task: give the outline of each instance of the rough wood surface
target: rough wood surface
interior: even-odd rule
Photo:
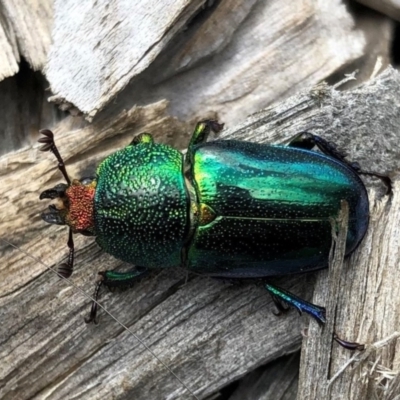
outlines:
[[[50,34],[52,22],[53,0],[0,0],[0,80],[13,75],[19,70],[18,65],[22,56],[35,71],[43,68],[47,59],[47,53],[50,46],[51,38]]]
[[[190,23],[189,17],[203,2],[184,0],[165,3],[155,0],[143,10],[143,3],[120,0],[112,0],[106,8],[99,1],[96,5],[71,0],[55,2],[55,18],[52,49],[50,53],[47,74],[54,96],[52,100],[70,104],[92,117],[118,94],[116,101],[121,107],[136,104],[146,105],[166,98],[170,101],[171,113],[181,118],[194,118],[209,112],[218,112],[223,119],[237,122],[270,103],[319,81],[351,61],[361,56],[366,42],[363,32],[354,30],[354,21],[340,0],[317,2],[310,0],[299,2],[228,0],[217,1],[211,10],[207,8]],[[179,31],[187,23],[186,29]]]
[[[397,0],[356,0],[359,2],[380,12],[387,15],[392,18],[397,20],[400,21],[400,2]]]
[[[229,400],[281,400],[295,400],[297,395],[297,391],[299,372],[299,353],[295,353],[289,356],[286,356],[267,365],[267,367],[261,368],[253,372],[244,378],[235,392],[229,398]]]
[[[369,8],[351,2],[353,10],[351,14],[355,20],[355,29],[363,32],[366,42],[363,52],[363,55],[351,63],[344,66],[336,73],[329,78],[329,82],[335,83],[341,80],[345,73],[351,73],[357,70],[357,81],[348,81],[342,88],[342,90],[357,86],[361,82],[369,80],[372,75],[377,73],[393,63],[392,47],[394,38],[395,22],[387,16]]]
[[[93,116],[123,89],[131,79],[145,69],[168,43],[177,31],[182,28],[205,1],[181,0],[157,0],[133,2],[129,0],[115,0],[108,2],[84,2],[77,0],[55,0],[55,16],[52,45],[47,68],[47,75],[54,95],[53,100],[59,102],[66,100],[88,115]]]
[[[349,81],[345,87],[353,87],[391,63],[390,49],[393,38],[393,21],[375,11],[359,5],[345,10],[340,2],[330,2],[328,8],[324,3],[318,4],[304,2],[296,6],[250,0],[224,0],[210,3],[190,21],[182,32],[176,34],[150,66],[127,86],[96,118],[104,120],[103,112],[110,118],[137,104],[146,105],[164,99],[170,100],[169,112],[186,121],[215,116],[218,110],[219,117],[234,123],[242,122],[247,115],[319,81],[335,71],[330,77],[330,82],[341,80],[344,74],[358,70],[357,81]],[[44,126],[52,126],[66,115],[47,102],[49,85],[40,74],[29,71],[27,62],[21,61],[17,75],[0,82],[0,155],[19,148],[23,145],[33,144],[37,137],[37,130]],[[26,7],[7,14],[2,24],[19,27],[18,18],[29,10],[24,20],[27,27],[32,16],[36,18],[35,23],[51,26],[51,15],[49,11],[38,14],[36,7],[28,8],[31,3],[23,2]],[[353,50],[342,52],[347,41],[339,37],[348,35],[352,19],[355,23],[350,44]],[[36,46],[43,46],[43,37],[49,34],[45,29],[34,29]],[[351,51],[355,58],[363,36],[365,41],[361,55],[348,64]],[[74,128],[87,126],[83,118],[75,118]],[[68,110],[75,115],[80,112],[64,102],[60,108]],[[89,81],[96,81],[96,69],[87,70]],[[61,41],[54,45],[68,51],[69,42]],[[18,44],[16,36],[10,31],[7,37],[14,40],[17,53]],[[23,23],[18,36],[22,40],[27,29]],[[330,34],[342,46],[331,46]],[[62,78],[74,81],[74,76],[69,75]],[[71,10],[62,8],[67,18]],[[33,51],[33,55],[43,55],[43,51]],[[7,43],[2,43],[0,49],[7,50]],[[75,64],[75,60],[68,58],[68,63]],[[293,26],[288,31],[285,26]],[[260,62],[265,68],[258,67]]]
[[[193,398],[177,379],[146,351],[130,331],[138,335],[165,364],[200,398],[208,396],[251,370],[299,347],[302,321],[293,310],[281,319],[273,316],[271,301],[262,288],[252,285],[233,286],[201,277],[188,276],[180,270],[158,272],[128,291],[102,294],[101,303],[131,330],[126,330],[101,311],[100,326],[86,326],[82,319],[88,313],[89,300],[76,288],[82,288],[90,294],[97,270],[128,267],[98,250],[91,238],[77,237],[76,270],[68,284],[47,270],[46,265],[53,266],[66,256],[66,228],[45,225],[38,215],[46,206],[38,201],[39,192],[62,180],[53,158],[38,151],[36,146],[0,158],[0,185],[3,194],[0,206],[0,236],[21,248],[16,250],[2,242],[0,317],[2,322],[0,329],[0,398],[5,399],[59,399],[74,398],[97,399],[180,399]],[[399,73],[390,69],[371,82],[351,91],[340,92],[323,85],[252,116],[244,124],[225,130],[221,136],[262,142],[284,140],[300,131],[309,130],[336,142],[366,169],[400,171]],[[399,280],[399,216],[398,183],[390,197],[384,197],[380,182],[370,182],[368,186],[371,200],[371,227],[366,238],[345,267],[346,279],[341,279],[341,290],[335,323],[341,336],[367,343],[381,339],[398,329],[400,298],[396,284]],[[163,102],[144,107],[127,110],[109,120],[104,119],[81,130],[70,131],[70,125],[61,123],[56,131],[56,139],[72,176],[88,175],[102,158],[129,142],[134,134],[144,130],[158,134],[187,129],[187,125],[165,115],[167,104]],[[368,390],[385,367],[398,375],[399,343],[394,341],[360,365],[369,369],[369,361],[378,360],[379,367],[359,380],[356,372],[348,368],[332,388],[335,393],[363,393]],[[311,294],[313,276],[297,276],[276,280],[279,284],[306,298]],[[332,348],[317,347],[314,354],[304,354],[302,364],[310,368],[309,358],[332,350],[331,376],[351,355],[334,344]],[[318,371],[303,372],[302,393],[308,393],[315,382],[322,384],[330,377],[316,375]],[[322,332],[311,327],[305,345],[310,347]],[[325,304],[326,298],[319,297],[319,302]]]

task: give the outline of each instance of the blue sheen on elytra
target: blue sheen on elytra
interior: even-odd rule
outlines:
[[[212,209],[216,217],[208,224],[198,226],[189,249],[189,268],[210,274],[237,277],[271,276],[317,269],[326,267],[331,243],[331,222],[338,214],[342,198],[348,200],[350,212],[346,254],[350,253],[358,244],[364,235],[368,225],[368,198],[364,185],[356,173],[347,166],[330,157],[315,152],[288,147],[271,146],[237,141],[215,141],[196,146],[194,153],[194,180],[200,204],[205,204]]]

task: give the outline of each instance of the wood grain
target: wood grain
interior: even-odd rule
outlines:
[[[50,51],[46,74],[54,94],[51,100],[59,102],[66,101],[75,105],[78,109],[92,117],[123,89],[131,79],[145,69],[168,43],[177,31],[183,27],[190,17],[203,5],[205,1],[181,0],[154,0],[143,2],[133,2],[129,0],[116,0],[105,3],[101,2],[82,2],[77,0],[55,1],[55,15],[53,35],[53,45]]]
[[[193,20],[189,19],[204,2],[184,0],[163,2],[156,0],[144,3],[125,0],[112,0],[107,7],[98,2],[92,5],[75,0],[55,1],[55,17],[52,48],[46,73],[54,96],[50,98],[58,103],[68,102],[91,118],[114,99],[122,107],[135,104],[147,105],[165,98],[169,100],[171,113],[183,119],[193,119],[211,112],[218,112],[221,118],[237,122],[270,103],[318,82],[338,69],[363,55],[366,42],[363,31],[354,29],[354,21],[341,2],[337,0],[328,3],[309,0],[299,2],[226,0],[217,2],[213,13],[206,9]]]
[[[47,59],[47,53],[49,49],[51,41],[51,32],[53,5],[53,0],[0,0],[0,80],[13,75],[19,70],[18,65],[22,56],[34,70],[39,70],[43,68]]]
[[[18,251],[1,241],[1,262],[0,335],[0,398],[5,399],[58,399],[75,398],[96,399],[180,399],[193,398],[177,379],[146,351],[132,334],[101,311],[99,326],[88,326],[83,323],[90,301],[80,293],[80,287],[90,294],[97,270],[129,267],[99,251],[91,238],[76,237],[76,269],[69,283],[62,281],[46,268],[61,261],[66,254],[67,233],[64,227],[48,226],[41,221],[39,214],[47,205],[38,201],[38,193],[62,180],[51,155],[39,153],[36,146],[0,158],[0,185],[3,194],[0,206],[0,236],[18,246]],[[128,291],[102,294],[101,303],[140,338],[200,398],[204,398],[259,366],[298,349],[301,341],[302,320],[293,310],[280,319],[273,316],[271,301],[262,288],[254,285],[229,285],[202,277],[188,276],[183,270],[157,272]],[[354,90],[341,92],[322,84],[252,116],[240,125],[230,127],[220,136],[262,142],[275,142],[285,140],[302,130],[309,130],[337,143],[366,169],[395,172],[400,170],[399,72],[389,69],[375,79]],[[394,186],[393,196],[385,196],[382,184],[370,181],[368,185],[371,203],[371,224],[367,237],[345,265],[342,273],[335,325],[341,336],[369,344],[398,330],[400,299],[396,283],[399,279],[399,225],[398,182]],[[166,115],[167,102],[162,102],[144,107],[133,107],[110,119],[105,118],[85,128],[71,131],[68,125],[62,123],[55,129],[57,142],[72,176],[87,175],[103,157],[130,142],[134,133],[146,131],[160,134],[186,130],[188,126]],[[325,383],[329,377],[316,375],[318,371],[305,370],[312,359],[328,352],[331,358],[330,377],[352,355],[333,344],[332,348],[312,346],[322,332],[311,327],[304,345],[308,351],[302,355],[301,393],[313,392],[312,385]],[[335,395],[365,394],[382,370],[375,369],[372,374],[360,374],[348,368],[330,390]],[[395,340],[359,366],[368,370],[372,361],[398,375],[399,343]],[[307,299],[312,294],[313,276],[296,276],[279,279],[275,282]],[[318,302],[325,305],[327,297],[322,273],[319,279]]]

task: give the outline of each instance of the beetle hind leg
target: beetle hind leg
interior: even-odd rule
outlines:
[[[325,308],[306,301],[291,293],[283,289],[265,282],[265,289],[270,293],[273,300],[280,312],[285,312],[288,308],[284,307],[283,304],[295,307],[300,313],[305,312],[315,319],[322,327],[326,322],[326,312]],[[332,338],[340,345],[345,348],[352,351],[357,350],[361,351],[366,347],[362,344],[341,339],[335,332]]]
[[[280,312],[287,310],[283,305],[284,304],[295,307],[300,313],[304,312],[308,314],[316,320],[320,325],[324,325],[326,322],[326,315],[325,308],[306,301],[295,295],[283,289],[269,283],[265,283],[265,288],[271,295]]]
[[[357,162],[350,162],[346,160],[346,154],[338,150],[335,144],[309,132],[301,132],[293,137],[287,146],[291,147],[309,150],[316,146],[325,154],[330,156],[338,160],[342,163],[346,165],[360,175],[372,176],[381,180],[387,189],[387,194],[392,193],[392,182],[389,176],[372,171],[364,171]]]

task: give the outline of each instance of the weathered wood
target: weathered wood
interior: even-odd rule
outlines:
[[[300,356],[298,352],[292,355],[283,357],[269,364],[265,368],[260,368],[246,376],[242,381],[237,389],[229,398],[229,400],[268,400],[272,399],[277,400],[296,400],[299,372],[298,368]]]
[[[43,68],[47,59],[47,53],[51,42],[50,31],[52,22],[53,0],[0,0],[0,80],[13,75],[19,70],[18,64],[22,55],[34,70],[38,70]]]
[[[392,45],[394,38],[394,29],[395,21],[384,15],[372,9],[356,4],[351,4],[353,9],[352,15],[355,21],[355,30],[363,32],[366,41],[362,56],[351,63],[346,65],[330,77],[328,81],[334,84],[342,79],[343,74],[357,71],[357,80],[350,81],[341,87],[341,90],[347,89],[358,86],[360,82],[369,80],[372,75],[375,75],[386,69],[393,62]]]
[[[392,18],[397,20],[400,21],[400,4],[398,0],[357,0],[358,2],[370,7],[382,13],[387,15]]]
[[[1,398],[64,398],[84,390],[86,398],[106,398],[112,396],[149,399],[164,398],[168,394],[174,397],[188,396],[178,381],[138,344],[135,338],[103,314],[100,329],[84,326],[83,317],[88,311],[88,300],[61,284],[58,278],[46,272],[46,267],[18,251],[12,252],[8,248],[3,250],[3,271],[8,277],[2,281],[1,291],[4,295],[0,312],[11,325],[3,325],[0,334],[3,344],[2,353],[7,359],[3,365]],[[230,373],[226,378],[221,366],[225,364],[232,367],[235,359],[244,357],[234,369],[236,378],[248,370],[248,362],[255,366],[298,348],[300,340],[300,322],[299,318],[278,320],[270,311],[269,300],[262,289],[249,286],[241,288],[231,287],[202,278],[191,279],[185,284],[186,274],[179,271],[173,271],[145,281],[133,291],[122,293],[107,303],[111,311],[149,344],[154,352],[194,389],[201,388],[205,395],[233,379]],[[45,208],[36,200],[40,191],[60,180],[53,158],[28,149],[1,159],[8,165],[8,173],[2,176],[1,183],[7,194],[1,209],[1,237],[7,236],[30,254],[42,258],[50,265],[58,261],[65,250],[66,230],[45,226],[38,217],[39,210]],[[103,121],[80,131],[62,135],[57,129],[57,139],[72,175],[97,162],[113,149],[121,147],[122,142],[129,143],[133,134],[143,130],[161,133],[178,125],[175,120],[163,116],[166,102],[143,110],[135,109],[124,113],[111,122]],[[73,277],[74,282],[90,291],[96,270],[121,266],[119,262],[99,253],[90,241],[77,239],[77,269]],[[221,319],[221,313],[212,311],[221,307],[230,315]],[[22,186],[15,187],[15,182],[22,182],[27,175],[30,179]],[[237,338],[247,337],[250,332],[250,346]],[[271,339],[277,335],[283,340],[278,346]],[[298,282],[291,282],[294,291],[301,291]],[[103,363],[108,365],[105,376],[100,371]],[[273,326],[273,330],[266,332],[265,326]],[[221,361],[215,364],[217,354]]]
[[[285,3],[278,0],[257,2],[224,0],[217,4],[213,15],[206,9],[206,17],[188,24],[186,31],[177,34],[190,17],[189,8],[193,13],[203,2],[176,1],[167,3],[154,0],[143,9],[143,3],[119,0],[112,0],[107,8],[98,3],[94,6],[74,0],[56,2],[52,49],[50,53],[47,76],[54,94],[52,101],[71,103],[91,118],[118,94],[117,106],[122,107],[135,104],[145,105],[165,98],[170,101],[171,113],[185,119],[191,119],[217,112],[223,120],[241,121],[249,114],[281,98],[314,84],[363,54],[365,39],[363,32],[354,30],[354,22],[340,0],[317,3],[311,0]],[[221,28],[211,28],[218,22],[222,28],[231,21],[225,37]],[[184,16],[178,16],[184,4],[186,8]],[[223,14],[228,17],[225,23]],[[162,54],[154,59],[161,50]]]
[[[147,68],[178,30],[182,28],[205,1],[181,0],[154,0],[143,2],[133,2],[129,0],[116,0],[105,3],[101,2],[82,2],[78,0],[55,1],[55,15],[53,35],[53,43],[46,72],[54,95],[51,100],[58,102],[68,101],[85,113],[92,117],[123,89],[132,78]]]
[[[0,186],[4,194],[0,206],[0,236],[19,246],[20,251],[2,244],[0,316],[0,356],[3,362],[0,371],[0,398],[5,399],[21,398],[62,399],[72,397],[90,399],[165,399],[192,398],[179,381],[139,344],[133,335],[102,312],[99,327],[85,326],[82,318],[87,315],[89,302],[78,290],[47,271],[46,265],[53,266],[66,254],[66,228],[45,225],[37,214],[47,206],[38,201],[39,192],[60,182],[61,178],[51,155],[38,153],[36,146],[0,158]],[[200,277],[188,277],[182,270],[161,272],[135,286],[134,290],[100,296],[102,303],[149,346],[200,399],[207,396],[260,365],[298,348],[301,338],[301,319],[292,311],[286,316],[277,319],[271,312],[271,301],[262,288],[251,285],[231,286]],[[256,141],[283,141],[301,130],[310,130],[336,142],[366,169],[400,171],[399,73],[389,69],[373,81],[355,90],[340,92],[323,85],[254,115],[241,125],[223,132],[221,136]],[[341,279],[342,291],[347,296],[339,299],[336,328],[343,337],[369,343],[394,332],[400,306],[395,283],[399,281],[398,225],[400,221],[397,184],[391,197],[382,197],[382,184],[368,184],[371,198],[371,229],[360,247],[351,258],[348,279]],[[109,119],[105,118],[83,129],[71,131],[62,122],[56,130],[56,139],[72,176],[88,175],[99,161],[114,150],[130,142],[132,135],[143,130],[160,134],[186,129],[186,125],[166,115],[166,102],[139,108],[133,108]],[[77,237],[76,269],[70,281],[90,294],[97,270],[128,266],[97,250],[91,238]],[[306,298],[313,286],[308,275],[277,280],[281,285]],[[398,343],[383,350],[381,364],[391,369],[399,357]],[[358,385],[357,393],[362,393],[371,381],[359,380],[347,369],[344,374],[354,376],[353,386]],[[334,345],[333,350],[347,359],[351,356]],[[306,374],[308,386],[319,377]],[[314,337],[310,328],[309,346]],[[330,349],[317,348],[316,353]]]
[[[338,300],[328,316],[336,321],[336,328],[340,336],[366,344],[366,356],[359,354],[347,369],[343,369],[350,357],[349,352],[336,346],[320,346],[325,335],[320,336],[320,329],[310,329],[310,334],[303,347],[298,399],[313,399],[317,398],[330,399],[345,398],[350,400],[375,398],[380,399],[393,399],[400,393],[394,389],[399,385],[400,373],[399,366],[400,358],[399,347],[400,331],[398,323],[399,314],[398,309],[399,305],[398,286],[400,253],[398,224],[400,216],[399,186],[397,181],[394,189],[393,196],[380,199],[375,198],[375,194],[371,194],[372,206],[370,227],[360,249],[346,261],[340,278],[334,286],[339,292]],[[314,301],[319,301],[331,291],[332,285],[328,287],[327,273],[319,275],[316,287],[318,295],[314,297]],[[375,349],[374,343],[392,335],[392,339],[379,348]],[[306,379],[310,375],[314,379]]]

